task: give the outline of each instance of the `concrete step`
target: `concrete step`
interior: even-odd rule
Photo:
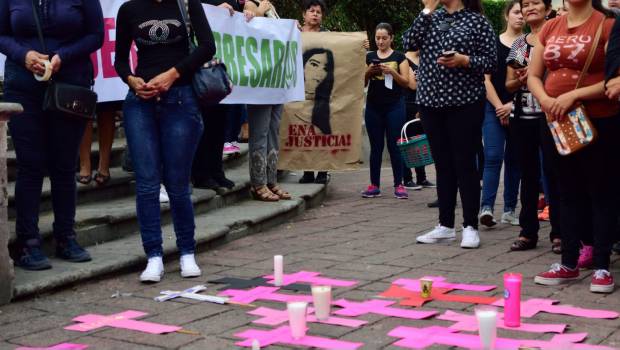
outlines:
[[[139,229],[135,204],[135,196],[132,189],[120,197],[100,200],[79,205],[76,210],[76,218],[75,229],[79,242],[84,246],[90,246],[119,239],[131,234]],[[226,176],[235,182],[236,186],[230,190],[223,190],[218,193],[212,190],[194,189],[192,195],[192,200],[196,215],[227,206],[249,197],[249,178],[247,164],[241,164],[226,171]],[[50,255],[54,253],[53,226],[54,217],[52,212],[45,212],[39,216],[39,227],[44,251]],[[17,248],[15,244],[16,237],[14,220],[9,220],[10,230],[9,247],[15,256]],[[162,224],[167,224],[171,222],[170,207],[168,203],[161,204]],[[127,185],[133,189],[133,183]]]
[[[215,246],[252,234],[260,232],[270,227],[286,222],[306,209],[320,204],[325,197],[326,189],[324,185],[312,184],[298,185],[296,177],[284,181],[284,187],[294,195],[293,200],[268,203],[245,199],[232,206],[222,208],[205,213],[196,216],[196,239],[200,250]],[[133,232],[132,234],[113,241],[88,248],[94,260],[87,263],[69,263],[52,258],[53,270],[34,272],[16,268],[14,297],[19,298],[52,290],[57,288],[66,287],[77,282],[103,276],[122,270],[132,269],[136,271],[144,267],[146,260],[143,252],[139,232]],[[176,257],[177,253],[172,225],[163,225],[164,250],[166,257]]]

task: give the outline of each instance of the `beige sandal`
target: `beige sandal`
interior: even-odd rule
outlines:
[[[292,198],[291,194],[286,191],[285,191],[282,189],[277,185],[269,185],[268,187],[271,191],[273,193],[279,197],[279,199],[284,200],[291,200]]]
[[[267,202],[275,202],[279,200],[280,198],[277,194],[273,193],[267,186],[264,185],[257,188],[253,187],[252,186],[250,190],[252,196],[255,200]]]

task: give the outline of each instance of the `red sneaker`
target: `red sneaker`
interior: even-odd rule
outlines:
[[[595,271],[592,277],[590,288],[590,292],[603,293],[612,293],[615,286],[613,278],[609,271],[601,269]]]
[[[536,276],[534,280],[536,284],[547,285],[552,286],[561,284],[573,280],[578,279],[579,275],[579,269],[569,269],[568,267],[555,263],[557,264],[552,264],[550,270],[546,272],[541,273]]]

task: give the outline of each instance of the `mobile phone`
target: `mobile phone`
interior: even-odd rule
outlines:
[[[380,64],[380,60],[378,59],[372,59],[371,62],[373,65],[378,65]]]
[[[442,57],[447,58],[453,57],[457,52],[454,50],[447,50],[449,51],[445,51],[442,53]]]
[[[527,65],[514,59],[512,59],[507,63],[508,65],[509,66],[514,69],[521,69],[527,67]]]

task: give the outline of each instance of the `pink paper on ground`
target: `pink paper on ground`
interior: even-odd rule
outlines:
[[[182,329],[181,327],[133,320],[135,318],[147,315],[147,313],[137,311],[129,310],[124,312],[107,316],[95,314],[89,314],[78,316],[72,320],[80,323],[65,327],[64,329],[76,331],[85,332],[104,327],[109,327],[127,329],[153,334],[161,334],[174,332]]]
[[[256,330],[252,329],[236,334],[235,337],[246,339],[236,343],[236,345],[246,347],[251,347],[254,339],[258,340],[261,348],[275,344],[301,346],[325,349],[354,350],[364,345],[363,343],[351,342],[307,335],[299,340],[292,339],[290,328],[287,326],[283,326],[272,330],[267,331],[261,330]]]
[[[480,339],[478,335],[456,333],[456,330],[443,327],[434,326],[425,328],[420,328],[401,326],[389,331],[388,335],[394,337],[402,339],[392,344],[398,346],[413,349],[423,349],[435,345],[442,345],[453,346],[471,349],[481,349]],[[519,346],[523,346],[538,347],[542,349],[554,350],[558,349],[558,345],[570,343],[570,348],[576,349],[611,350],[614,348],[603,346],[584,344],[576,344],[576,342],[583,341],[587,334],[585,333],[578,333],[574,334],[562,334],[554,336],[550,341],[520,339],[496,338],[495,348],[505,350],[518,349]]]
[[[81,350],[85,349],[89,347],[90,346],[85,344],[65,343],[61,343],[63,344],[58,344],[53,346],[47,347],[19,347],[14,350]]]
[[[458,313],[451,311],[447,311],[436,318],[440,320],[452,321],[457,322],[448,328],[460,331],[474,332],[478,332],[478,322],[476,316]],[[541,324],[521,323],[521,327],[506,327],[503,322],[503,313],[498,313],[497,327],[499,328],[534,333],[563,333],[567,326],[566,324]]]
[[[349,316],[354,317],[370,313],[402,318],[419,320],[429,318],[439,313],[435,311],[425,311],[409,310],[392,307],[390,306],[396,303],[395,301],[381,300],[373,300],[362,302],[358,302],[348,301],[344,299],[340,299],[331,303],[343,308],[334,312],[334,314],[342,316]]]
[[[560,301],[548,299],[530,299],[521,302],[521,317],[530,318],[540,312],[544,312],[554,314],[560,314],[584,318],[603,319],[614,319],[619,317],[618,312],[605,310],[589,309],[581,308],[570,305],[556,305]],[[504,307],[504,300],[502,298],[492,305]]]
[[[429,279],[433,280],[432,288],[441,288],[457,290],[483,292],[492,290],[497,287],[494,285],[483,285],[465,284],[453,283],[445,282],[446,278],[439,276],[425,276],[424,279]],[[420,285],[420,279],[411,279],[401,278],[393,282],[393,284],[399,285],[411,291],[417,292],[421,292]]]
[[[256,316],[262,316],[262,318],[253,321],[253,323],[272,326],[276,326],[288,321],[288,314],[287,310],[278,310],[265,307],[260,307],[247,313]],[[341,326],[353,328],[357,328],[367,323],[367,321],[333,317],[329,317],[327,320],[319,321],[314,314],[313,316],[314,308],[308,308],[308,313],[307,322],[320,323]]]
[[[292,274],[283,274],[283,281],[282,285],[286,286],[287,285],[302,282],[309,283],[315,285],[326,285],[334,287],[348,287],[356,285],[357,281],[342,280],[318,277],[321,273],[317,272],[300,271]],[[269,279],[268,283],[274,284],[273,275],[267,275],[263,277]]]
[[[258,300],[264,300],[282,302],[301,301],[312,302],[313,299],[311,295],[299,295],[275,293],[280,289],[277,287],[268,287],[261,286],[248,290],[243,290],[229,289],[217,294],[220,296],[228,296],[230,301],[248,304]]]

